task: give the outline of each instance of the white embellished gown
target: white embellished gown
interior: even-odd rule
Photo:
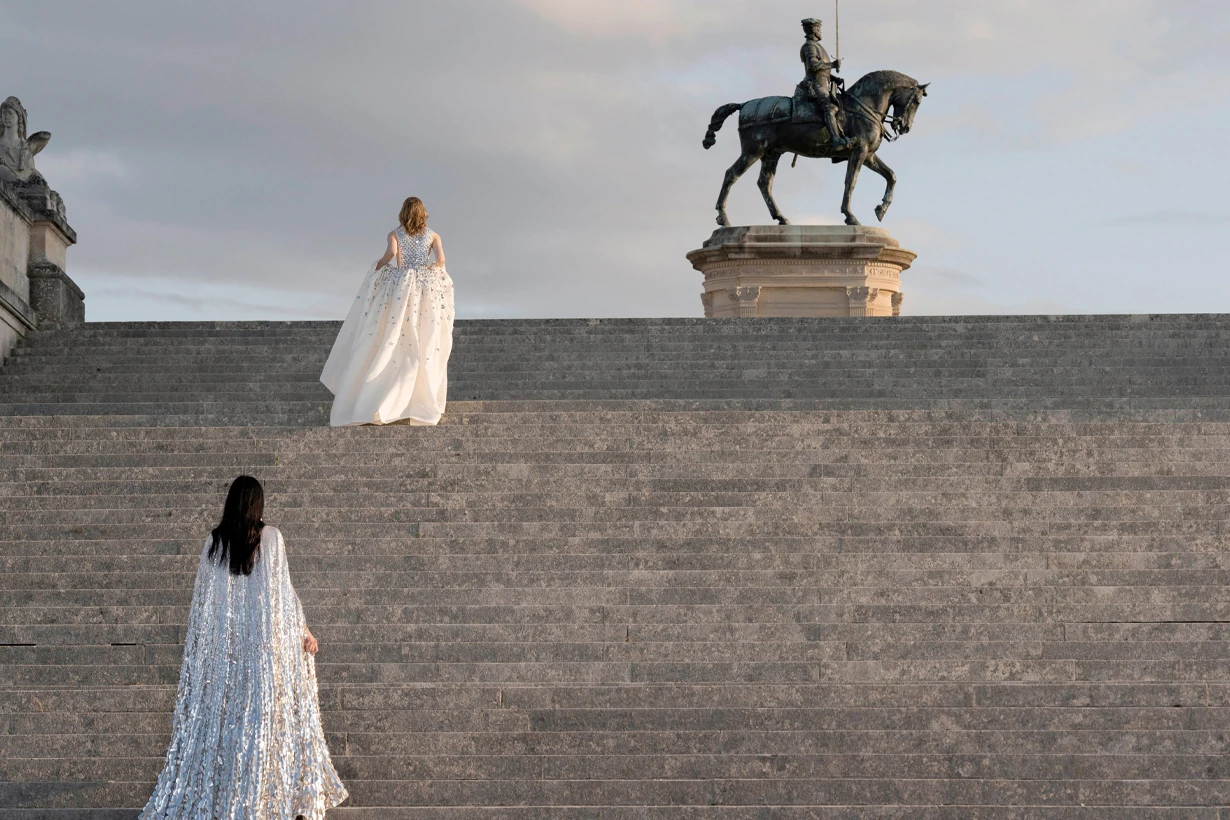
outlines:
[[[170,744],[157,786],[138,820],[292,820],[301,815],[308,820],[322,820],[327,810],[341,803],[348,795],[331,762],[322,729],[314,658],[304,650],[305,623],[302,608],[289,576],[283,539],[276,527],[264,527],[259,557],[250,576],[232,575],[227,564],[208,558],[208,540],[200,559],[191,606]]]
[[[453,283],[443,265],[429,263],[434,235],[430,228],[411,236],[400,226],[394,233],[398,250],[394,262],[384,268],[370,270],[332,348],[320,379],[334,395],[330,425],[386,424],[401,421],[422,425],[436,425],[445,411],[448,361],[451,352],[454,311]]]

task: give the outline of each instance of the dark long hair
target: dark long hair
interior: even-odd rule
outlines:
[[[263,487],[258,480],[249,476],[239,476],[232,484],[228,493],[221,522],[213,531],[208,557],[221,564],[228,561],[230,572],[235,575],[250,575],[259,557],[261,535],[264,525],[262,518],[264,501]]]

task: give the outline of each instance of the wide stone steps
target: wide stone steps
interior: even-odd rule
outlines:
[[[1020,413],[1027,407],[1108,412],[1183,408],[1225,417],[1230,388],[1230,324],[1221,317],[1088,317],[1083,321],[1042,317],[995,318],[967,321],[930,317],[888,322],[789,320],[737,321],[651,320],[459,322],[451,371],[451,396],[456,400],[647,400],[814,399],[833,409],[950,407]],[[261,424],[321,424],[327,415],[328,392],[316,382],[337,323],[195,323],[182,325],[120,324],[34,334],[4,366],[0,414],[153,415],[182,423],[225,424],[236,419]]]
[[[635,806],[640,817],[644,806],[711,805],[759,807],[792,803],[849,805],[895,803],[930,805],[994,805],[994,795],[1011,793],[1008,805],[1081,806],[1087,804],[1124,803],[1169,807],[1198,801],[1206,793],[1230,802],[1215,781],[1169,780],[1127,781],[1034,780],[858,778],[775,779],[764,776],[750,779],[574,780],[431,780],[355,781],[349,785],[353,807],[394,805],[461,806],[508,803],[524,806],[558,806],[574,813],[578,807]],[[108,804],[127,803],[152,789],[152,783],[113,782],[108,784],[24,784],[7,788],[0,784],[0,799],[16,807],[74,805],[84,802]]]
[[[322,648],[317,658],[326,735],[353,800],[329,816],[349,820],[679,820],[1141,818],[1219,820],[1230,797],[1230,561],[1224,549],[1230,498],[1230,320],[1217,316],[856,320],[459,322],[447,414],[440,427],[326,428],[329,394],[316,382],[337,323],[118,324],[35,334],[0,370],[0,820],[132,819],[149,794],[167,744],[194,570],[231,478],[247,471],[267,484],[267,518],[286,533],[293,579]]]

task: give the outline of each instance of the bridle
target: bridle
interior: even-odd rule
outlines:
[[[842,96],[846,99],[851,100],[859,107],[852,112],[873,123],[878,123],[881,127],[884,138],[890,143],[898,140],[901,135],[898,129],[898,118],[887,112],[882,116],[875,112],[860,99],[842,88]]]

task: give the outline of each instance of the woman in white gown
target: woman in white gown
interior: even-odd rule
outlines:
[[[318,820],[349,796],[332,765],[322,730],[314,658],[318,645],[305,623],[302,607],[289,577],[284,540],[278,530],[263,523],[263,489],[256,479],[241,475],[230,487],[222,521],[206,542],[200,558],[190,610],[170,745],[154,792],[139,820],[202,820],[209,817],[236,820]]]
[[[334,395],[330,421],[332,426],[383,424],[405,420],[412,424],[435,425],[445,410],[447,387],[447,364],[451,352],[454,311],[453,284],[446,270],[441,237],[427,227],[428,213],[418,197],[411,197],[402,205],[398,228],[388,235],[388,249],[382,258],[371,268],[333,346],[320,379]]]

